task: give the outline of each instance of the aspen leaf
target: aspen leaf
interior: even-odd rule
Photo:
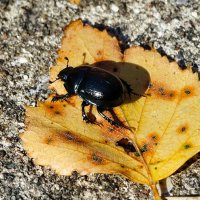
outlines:
[[[35,163],[40,165],[47,166],[55,170],[58,174],[65,175],[70,175],[73,171],[77,171],[81,174],[98,173],[119,174],[123,175],[136,182],[149,185],[152,189],[156,198],[159,199],[155,185],[157,181],[167,177],[173,173],[190,158],[200,151],[200,121],[198,120],[200,116],[200,85],[197,74],[192,73],[190,68],[183,70],[174,62],[169,62],[165,56],[162,57],[156,50],[145,50],[140,47],[132,47],[126,50],[122,56],[117,39],[108,35],[106,31],[100,31],[88,25],[84,25],[79,19],[66,27],[62,41],[62,46],[58,53],[57,65],[50,68],[50,81],[56,80],[57,75],[67,64],[65,57],[69,57],[69,65],[75,67],[80,65],[84,62],[94,66],[106,68],[126,80],[131,86],[134,92],[140,94],[146,93],[147,95],[140,98],[135,97],[118,107],[114,108],[114,112],[117,117],[127,128],[112,126],[98,115],[95,107],[87,108],[91,118],[95,119],[96,124],[87,124],[82,120],[81,113],[81,100],[78,96],[73,97],[66,101],[58,102],[51,102],[52,95],[44,102],[38,102],[37,107],[26,107],[26,121],[27,127],[25,132],[20,135],[25,149],[30,157],[33,158]],[[58,95],[67,93],[61,81],[57,81],[50,85],[51,89],[55,90]]]
[[[70,0],[70,3],[79,5],[81,0]]]

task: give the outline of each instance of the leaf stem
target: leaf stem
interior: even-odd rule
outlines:
[[[155,198],[155,200],[161,200],[161,198],[159,194],[155,184],[153,184],[149,186],[151,187],[151,188]]]
[[[140,156],[140,158],[144,165],[146,169],[148,176],[149,181],[149,185],[151,188],[155,198],[155,200],[161,200],[161,198],[160,197],[154,181],[153,181],[151,173],[147,164],[142,154],[142,153],[139,148],[137,143],[136,136],[135,132],[134,131],[130,129],[129,131],[132,133],[133,133],[133,141],[132,141],[135,148],[139,154]],[[126,117],[122,108],[120,107],[121,110],[123,114],[125,120],[128,125],[129,128],[130,126],[130,125],[127,119],[126,118]]]

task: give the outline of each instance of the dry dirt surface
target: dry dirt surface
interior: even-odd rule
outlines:
[[[72,4],[65,0],[56,1],[34,0],[0,0],[0,7],[0,199],[4,200],[13,199],[81,199],[86,200],[100,199],[104,200],[117,199],[153,199],[149,187],[131,182],[121,176],[113,175],[97,175],[82,176],[74,172],[71,177],[59,176],[49,169],[34,165],[31,159],[27,157],[26,153],[23,148],[18,134],[24,130],[24,105],[35,106],[37,101],[46,99],[48,95],[49,67],[55,63],[56,51],[60,47],[63,29],[69,22],[79,18],[102,30],[106,28],[110,34],[115,36],[122,41],[122,51],[130,45],[153,46],[163,54],[167,54],[170,59],[175,59],[181,67],[192,65],[195,72],[200,64],[200,4],[198,0],[171,0],[165,1],[135,0],[110,1],[104,0],[96,1],[82,0],[79,5]],[[166,187],[163,194],[167,196],[200,196],[200,161],[198,155],[161,184]]]

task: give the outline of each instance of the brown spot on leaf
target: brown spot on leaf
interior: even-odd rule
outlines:
[[[93,153],[91,157],[93,163],[98,165],[103,164],[103,158],[99,155],[96,154],[98,153]]]
[[[192,144],[190,143],[185,143],[183,146],[184,149],[186,150],[192,147]]]
[[[145,144],[140,148],[141,153],[144,153],[148,151],[148,146],[149,145]]]
[[[136,167],[141,169],[145,166],[141,165],[137,165],[138,166]]]
[[[103,54],[104,53],[100,50],[97,51],[97,56],[102,56]]]
[[[58,111],[53,112],[57,115],[62,114]]]
[[[183,88],[182,91],[182,98],[187,98],[191,97],[195,95],[195,88],[192,86],[187,86]]]
[[[188,124],[184,123],[186,124],[182,124],[177,128],[176,132],[179,134],[182,134],[187,132],[189,128]]]
[[[190,90],[185,90],[185,94],[189,95],[191,92]]]
[[[147,141],[148,145],[152,151],[154,144],[156,146],[158,143],[160,138],[158,134],[154,132],[149,134],[147,139],[149,139]]]
[[[57,114],[61,113],[59,112],[60,108],[58,104],[59,103],[54,102],[56,103],[50,103],[46,104],[46,107],[48,111],[46,112],[51,112],[49,113],[54,112],[56,114]],[[60,113],[57,113],[58,112]]]
[[[83,141],[71,132],[64,132],[64,139],[65,139],[71,142],[78,144],[82,144],[86,143]]]
[[[53,140],[52,141],[52,137],[47,137],[49,138],[45,138],[44,143],[45,144],[49,145],[50,144],[51,144]]]
[[[141,143],[140,148],[141,153],[145,156],[149,155],[153,155],[155,151],[155,148],[158,144],[160,139],[159,135],[155,132],[151,132],[153,133],[149,133],[147,138],[146,139],[146,140]]]
[[[58,132],[60,131],[52,133],[49,137],[44,139],[44,143],[46,144],[53,145],[58,145],[64,143],[74,143],[78,145],[82,145],[86,142],[83,141],[71,132],[62,131]]]
[[[159,135],[157,133],[153,132],[154,133],[150,133],[148,136],[148,138],[154,140],[154,141],[158,141],[159,137]]]
[[[161,87],[159,88],[158,89],[158,90],[160,94],[161,95],[165,95],[165,92],[163,88]]]
[[[157,98],[161,98],[165,100],[174,100],[176,96],[176,91],[168,89],[167,86],[161,83],[154,82],[154,83],[149,84],[149,89],[148,93],[150,93],[152,97],[154,94],[156,97]]]

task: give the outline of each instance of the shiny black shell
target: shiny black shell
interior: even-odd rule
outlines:
[[[81,97],[84,101],[102,108],[110,108],[118,106],[122,104],[124,100],[124,96],[125,92],[124,86],[121,80],[116,76],[110,72],[107,71],[100,68],[87,66],[88,65],[85,65],[71,69],[69,74],[67,74],[67,78],[64,84],[65,87],[68,92],[68,93],[77,95]],[[61,70],[60,75],[61,81],[63,76],[66,75],[67,71],[62,72]]]

